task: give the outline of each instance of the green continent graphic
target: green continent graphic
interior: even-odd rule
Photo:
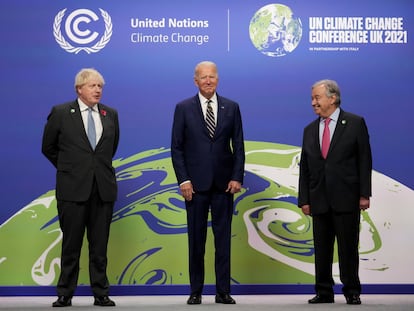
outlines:
[[[288,53],[292,52],[298,45],[302,36],[302,25],[299,18],[294,18],[290,8],[281,4],[269,4],[259,9],[252,18],[250,23],[249,32],[252,43],[259,51],[268,56],[275,57],[285,56]]]
[[[232,230],[232,280],[234,284],[310,284],[314,283],[313,248],[311,218],[304,216],[296,205],[297,199],[298,168],[300,157],[300,147],[263,142],[246,142],[246,172],[242,192],[235,197],[235,206]],[[114,211],[110,235],[108,255],[108,276],[112,285],[138,285],[189,284],[186,215],[183,199],[179,192],[168,149],[161,148],[142,152],[114,161],[119,187],[119,197]],[[0,226],[0,286],[28,285],[55,285],[60,272],[60,252],[62,235],[58,223],[54,190],[50,190],[30,203]],[[205,262],[206,266],[206,284],[215,284],[213,237],[209,227]],[[364,213],[364,226],[369,233],[370,248],[364,250],[364,255],[374,252],[380,248],[380,239],[375,227],[368,214]],[[89,285],[87,246],[85,239],[80,266],[79,285]]]

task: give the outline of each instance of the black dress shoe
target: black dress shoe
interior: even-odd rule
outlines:
[[[57,300],[51,305],[54,307],[67,307],[72,305],[71,301],[71,297],[65,296],[59,296]]]
[[[94,301],[94,305],[99,306],[104,306],[102,307],[111,306],[115,306],[115,302],[111,300],[108,296],[101,296],[99,297],[95,297]]]
[[[329,296],[325,296],[317,295],[311,299],[308,300],[308,303],[311,304],[328,303],[334,303],[334,297]]]
[[[236,301],[228,294],[216,294],[215,298],[215,302],[217,303],[230,304],[236,304]]]
[[[356,294],[352,295],[350,295],[345,297],[346,299],[347,304],[353,305],[357,305],[361,304],[360,296]]]
[[[201,295],[197,294],[191,294],[187,301],[187,304],[191,305],[200,304],[202,303]]]

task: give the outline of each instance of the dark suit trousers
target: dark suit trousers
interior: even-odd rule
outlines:
[[[191,294],[202,294],[204,282],[205,272],[204,261],[208,222],[208,218],[209,210],[211,210],[211,224],[214,237],[215,255],[215,264],[216,292],[222,294],[230,294],[230,262],[231,240],[231,226],[233,211],[233,195],[222,191],[213,190],[208,192],[198,192],[193,195],[193,200],[189,202],[186,201],[189,251],[189,269],[191,290]]]
[[[57,294],[72,297],[77,286],[79,271],[79,262],[84,234],[86,228],[89,251],[89,272],[91,288],[94,296],[101,296],[109,294],[109,283],[106,272],[107,264],[107,246],[114,202],[102,202],[95,185],[90,198],[87,202],[80,202],[58,201],[58,212],[61,229],[63,233],[61,260],[61,271],[57,287]]]
[[[334,248],[335,236],[337,240],[340,277],[343,286],[342,291],[345,296],[353,294],[360,294],[361,288],[359,277],[359,255],[358,251],[360,223],[360,210],[355,212],[347,213],[335,213],[331,211],[325,214],[313,216],[313,230],[315,250],[315,272],[316,276],[315,290],[319,295],[330,296],[334,294],[333,289],[334,281],[332,275],[332,267],[334,252]]]

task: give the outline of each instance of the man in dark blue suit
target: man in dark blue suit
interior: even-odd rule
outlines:
[[[79,274],[79,261],[84,235],[86,228],[89,245],[89,271],[91,288],[95,298],[94,305],[103,306],[115,306],[114,302],[108,297],[109,291],[109,284],[106,272],[107,264],[107,246],[114,203],[117,196],[117,186],[114,168],[112,166],[112,159],[117,149],[119,138],[118,114],[116,110],[100,103],[104,81],[102,75],[93,68],[85,68],[80,71],[75,78],[76,100],[53,107],[46,123],[43,135],[42,148],[43,153],[56,169],[56,196],[59,221],[63,236],[61,258],[61,271],[57,286],[58,299],[53,303],[53,307],[64,307],[71,306],[71,300],[76,288]],[[93,132],[88,137],[87,133],[89,129]]]
[[[315,112],[319,117],[311,123],[304,129],[300,168],[298,205],[302,210],[304,214],[312,216],[315,254],[315,283],[316,296],[308,301],[312,304],[319,303],[334,303],[332,268],[335,237],[337,242],[340,274],[340,279],[343,284],[342,290],[348,304],[361,304],[360,296],[361,288],[359,277],[359,255],[358,251],[360,226],[360,211],[368,209],[370,205],[371,187],[372,158],[367,127],[363,118],[354,114],[346,112],[340,108],[341,99],[339,87],[334,80],[322,80],[315,83],[312,87],[312,106]]]
[[[187,215],[189,254],[189,267],[191,294],[186,303],[191,304],[200,304],[205,274],[204,259],[209,210],[211,214],[211,224],[214,236],[215,256],[216,292],[215,303],[236,304],[235,300],[230,295],[230,261],[231,227],[233,212],[233,202],[234,194],[240,191],[244,175],[244,164],[245,160],[244,143],[241,114],[237,103],[217,94],[218,74],[216,65],[211,62],[205,61],[198,64],[195,69],[194,81],[199,90],[198,94],[177,104],[174,115],[172,131],[171,152],[174,169],[181,192],[185,200]]]

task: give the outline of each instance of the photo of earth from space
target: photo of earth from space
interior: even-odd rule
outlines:
[[[293,12],[288,6],[280,4],[268,4],[257,11],[251,19],[249,27],[249,34],[252,42],[256,49],[265,55],[272,57],[280,57],[290,53],[298,46],[302,36],[302,24],[300,18],[295,18]]]

